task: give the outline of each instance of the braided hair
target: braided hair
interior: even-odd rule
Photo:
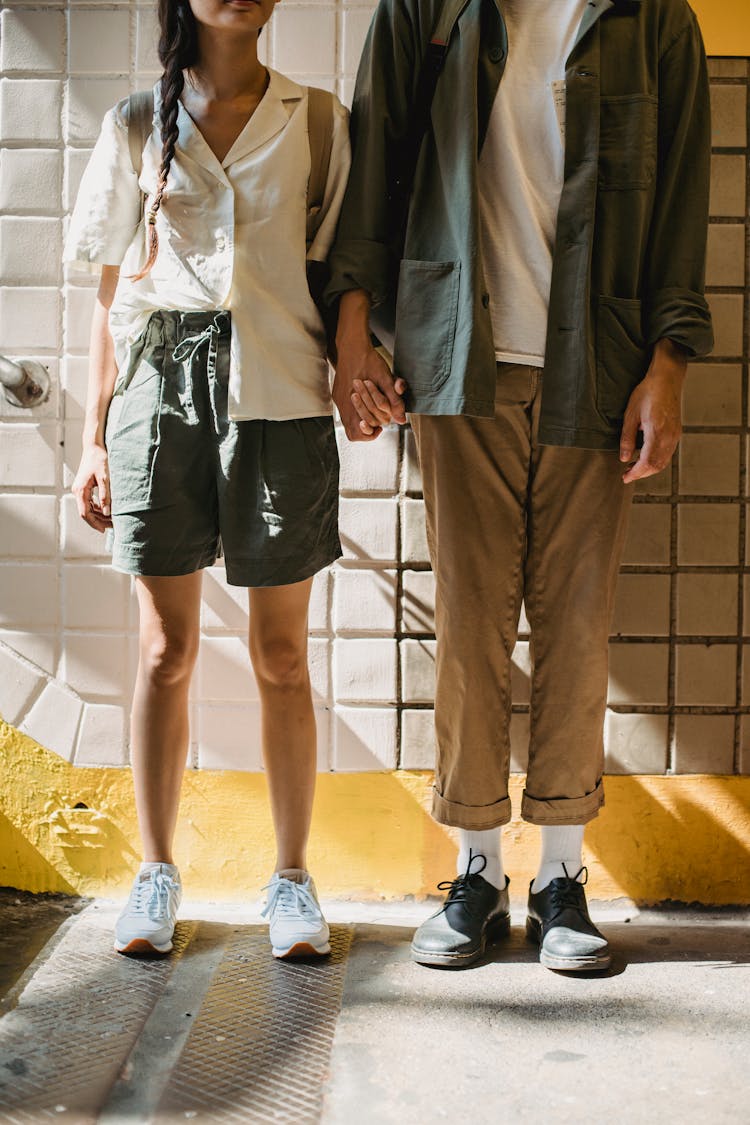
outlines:
[[[160,118],[162,150],[156,193],[147,214],[148,240],[148,255],[145,265],[131,280],[138,281],[149,273],[157,258],[159,245],[156,218],[162,202],[178,136],[178,122],[179,100],[184,88],[184,71],[195,66],[198,60],[198,39],[197,24],[188,0],[158,0],[158,20],[160,33],[158,48],[159,59],[162,65]]]

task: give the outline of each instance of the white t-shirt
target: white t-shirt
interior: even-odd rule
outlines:
[[[332,414],[324,328],[309,290],[306,274],[307,185],[311,166],[307,129],[307,90],[273,70],[266,93],[223,161],[219,162],[181,103],[178,114],[179,137],[162,206],[158,214],[159,254],[149,275],[135,283],[126,276],[137,273],[145,257],[145,228],[142,218],[142,191],[154,196],[161,156],[158,121],[159,87],[155,87],[155,126],[144,151],[140,182],[132,169],[122,104],[109,112],[82,181],[67,237],[64,256],[67,262],[99,268],[103,264],[120,266],[120,280],[109,318],[118,368],[127,362],[129,348],[156,309],[196,311],[226,308],[233,314],[228,414],[233,419],[287,419]],[[347,110],[335,100],[333,146],[320,223],[308,257],[325,261],[334,236],[350,166]]]
[[[491,113],[488,130],[479,163],[479,185],[483,256],[497,360],[543,367],[556,222],[564,178],[565,65],[576,38],[588,0],[503,0],[502,9],[508,32],[508,58]]]

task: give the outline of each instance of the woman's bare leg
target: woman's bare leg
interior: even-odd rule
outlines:
[[[312,583],[311,579],[293,585],[251,589],[249,593],[250,609],[250,652],[261,698],[263,755],[268,778],[277,845],[277,871],[292,868],[306,869],[306,850],[312,812],[317,762],[316,729],[307,661],[307,629],[309,600]]]
[[[131,716],[131,751],[138,818],[145,861],[172,863],[172,845],[189,742],[188,713],[188,691],[198,649],[202,571],[187,576],[139,578],[136,583],[140,614],[140,656]]]

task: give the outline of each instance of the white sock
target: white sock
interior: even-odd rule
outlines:
[[[138,874],[146,873],[157,868],[164,867],[169,874],[177,873],[177,869],[176,865],[166,863],[159,861],[143,861],[140,865]]]
[[[499,827],[490,830],[474,831],[459,829],[459,850],[457,862],[457,872],[460,876],[466,873],[471,861],[471,874],[480,874],[488,882],[500,890],[504,889],[506,884],[501,855],[501,836]],[[485,857],[486,865],[483,869],[479,856]]]
[[[553,879],[560,877],[576,878],[582,867],[582,847],[584,831],[584,825],[571,826],[541,826],[542,851],[539,868],[531,889],[534,894],[544,889]]]

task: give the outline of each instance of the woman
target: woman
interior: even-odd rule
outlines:
[[[276,0],[159,0],[161,78],[154,91],[154,123],[135,171],[130,99],[110,111],[82,182],[66,245],[65,260],[102,269],[91,333],[89,385],[82,458],[73,487],[81,517],[100,532],[112,528],[113,566],[135,576],[140,615],[140,659],[131,716],[131,753],[144,861],[116,926],[115,949],[124,953],[169,953],[182,889],[171,847],[188,744],[188,688],[198,648],[202,569],[224,553],[228,583],[249,588],[251,657],[261,697],[263,749],[277,840],[277,864],[268,888],[271,943],[275,957],[328,953],[330,937],[305,863],[316,771],[316,733],[307,661],[307,618],[312,576],[341,555],[337,523],[338,471],[323,323],[307,286],[306,258],[324,260],[334,233],[349,166],[347,111],[331,98],[330,164],[313,242],[305,251],[310,223],[306,195],[311,166],[307,90],[259,63],[258,36],[271,16]]]

